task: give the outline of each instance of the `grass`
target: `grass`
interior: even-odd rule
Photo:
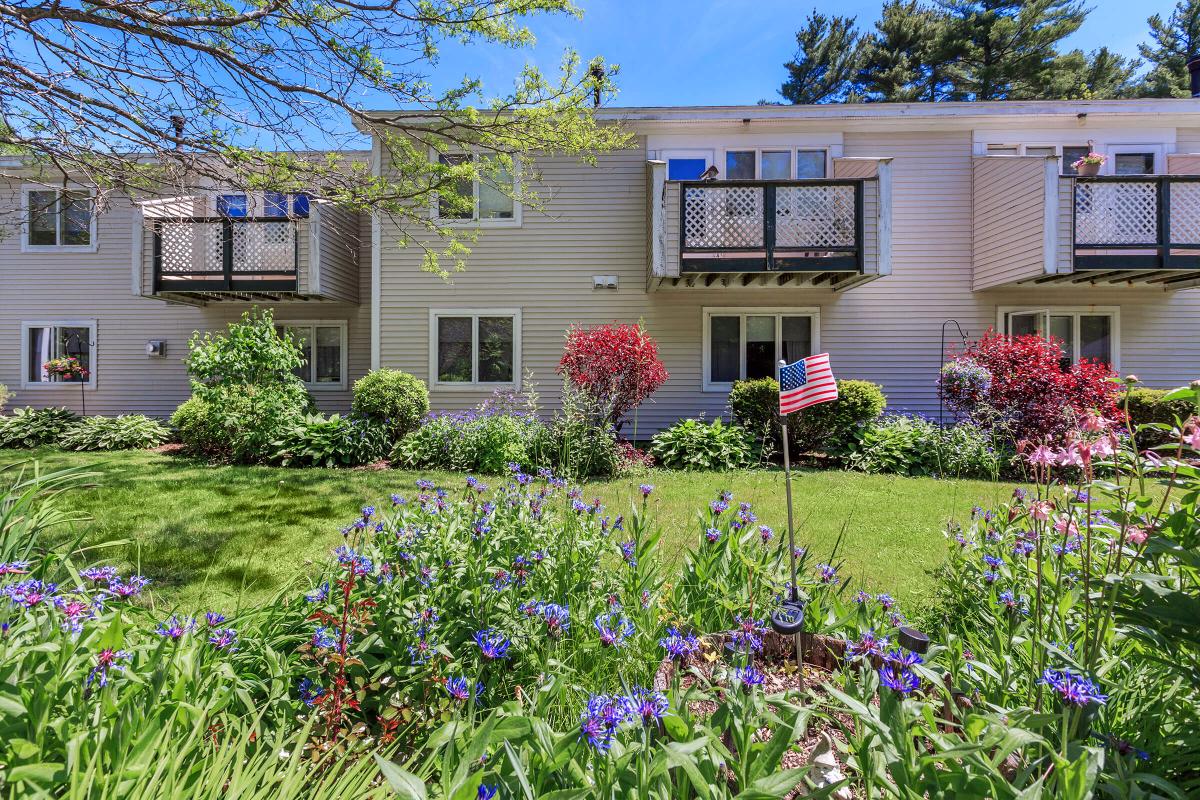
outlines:
[[[191,611],[212,608],[230,609],[240,600],[250,602],[268,597],[302,575],[307,562],[323,559],[341,539],[340,530],[363,505],[384,503],[391,492],[412,494],[417,474],[408,472],[213,466],[172,455],[141,451],[117,453],[66,453],[50,449],[31,451],[0,450],[0,468],[31,468],[34,460],[43,471],[79,466],[98,473],[94,486],[69,495],[74,509],[90,518],[77,529],[93,558],[128,564],[154,580],[156,604]],[[966,519],[973,505],[996,503],[1011,494],[1011,484],[871,475],[836,471],[797,471],[793,481],[798,543],[808,546],[815,559],[827,560],[840,534],[844,534],[836,559],[845,563],[842,571],[869,590],[889,592],[911,611],[923,602],[931,585],[930,573],[945,555],[944,527],[949,518]],[[674,563],[698,538],[697,512],[722,489],[732,490],[736,501],[752,502],[761,522],[773,527],[785,542],[786,506],[782,471],[687,473],[654,471],[650,476],[586,484],[584,498],[601,497],[613,514],[629,507],[642,481],[657,485],[651,503],[664,533],[662,544],[667,562]],[[422,474],[449,488],[461,485],[462,475]]]

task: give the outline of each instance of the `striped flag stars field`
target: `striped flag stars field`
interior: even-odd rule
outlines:
[[[780,367],[780,413],[785,415],[816,404],[836,400],[838,396],[836,381],[832,373],[827,352],[804,358],[794,363]]]

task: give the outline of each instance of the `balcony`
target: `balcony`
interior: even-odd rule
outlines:
[[[324,202],[312,201],[308,216],[276,217],[207,216],[208,203],[202,198],[171,198],[141,204],[140,236],[135,237],[134,282],[138,294],[169,301],[202,304],[211,302],[298,299],[320,299],[357,303],[359,287],[359,220],[356,214]]]
[[[1181,174],[1084,177],[1059,175],[1057,160],[1038,157],[986,156],[973,159],[973,286],[977,290],[1016,285],[1056,285],[1105,288],[1136,286],[1170,290],[1200,287],[1200,175]],[[1168,162],[1172,168],[1187,167],[1185,162],[1173,157]]]
[[[880,164],[876,159],[850,160],[868,177],[837,177],[826,180],[784,181],[665,181],[658,162],[650,162],[651,192],[650,224],[651,238],[650,288],[709,286],[715,283],[728,287],[807,287],[842,290],[887,273],[887,244],[889,204],[881,201],[881,193]],[[653,200],[662,197],[661,208]]]
[[[1073,266],[1075,272],[1105,272],[1104,280],[1116,282],[1133,279],[1170,288],[1177,283],[1193,284],[1200,269],[1200,176],[1167,175],[1163,176],[1124,176],[1075,178],[1073,189]]]
[[[295,293],[298,289],[299,245],[308,223],[305,219],[270,218],[188,218],[173,220],[160,219],[151,222],[153,241],[152,257],[154,292],[247,293]]]

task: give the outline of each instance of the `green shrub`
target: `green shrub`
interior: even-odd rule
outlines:
[[[290,332],[277,330],[271,312],[247,312],[239,322],[231,323],[225,333],[194,334],[189,344],[191,352],[186,359],[194,396],[201,404],[181,408],[172,419],[179,432],[181,442],[192,452],[212,458],[244,463],[267,462],[276,455],[278,443],[315,408],[301,381],[292,371],[304,363],[301,352]]]
[[[857,450],[849,456],[850,466],[866,472],[921,476],[976,478],[997,478],[1007,463],[1006,454],[999,450],[989,432],[974,424],[966,422],[943,428],[934,423],[916,417],[894,416],[868,425],[863,431]]]
[[[78,418],[73,412],[65,408],[55,408],[35,409],[27,407],[15,409],[11,416],[0,417],[0,448],[32,448],[57,443],[66,431],[74,425]]]
[[[856,380],[839,380],[838,384],[839,396],[836,401],[811,406],[789,416],[789,442],[793,456],[808,452],[819,452],[843,458],[854,450],[863,427],[878,418],[886,408],[886,399],[880,386],[871,382]],[[778,410],[780,385],[772,377],[754,380],[735,382],[729,398],[729,405],[734,422],[746,428],[761,445],[764,458],[768,458],[781,450]]]
[[[390,437],[386,427],[368,418],[358,415],[342,416],[335,414],[327,418],[320,415],[309,415],[292,426],[276,445],[275,460],[284,465],[337,467],[335,466],[356,466],[374,462],[386,456]]]
[[[1128,413],[1130,424],[1136,429],[1141,425],[1166,426],[1145,429],[1138,432],[1138,441],[1140,446],[1147,447],[1163,444],[1173,439],[1169,431],[1176,426],[1177,421],[1185,421],[1195,412],[1189,401],[1179,399],[1168,401],[1164,399],[1170,392],[1166,390],[1159,390],[1139,387],[1129,391],[1127,397],[1123,396],[1118,399],[1118,405]]]
[[[158,422],[143,415],[122,415],[114,418],[110,417],[95,416],[82,419],[69,428],[61,437],[59,443],[65,449],[81,451],[97,451],[145,449],[161,445],[170,438],[170,431]]]
[[[750,463],[752,456],[750,437],[744,429],[735,425],[725,425],[719,418],[710,424],[688,418],[653,437],[651,451],[660,466],[670,469],[689,470],[724,470],[745,467]]]
[[[5,405],[12,396],[4,384],[0,384],[0,414],[2,416]]]
[[[387,369],[376,369],[354,382],[352,407],[354,411],[385,425],[393,439],[399,439],[417,428],[421,420],[429,411],[429,393],[425,382],[402,371]]]
[[[544,449],[554,441],[547,427],[535,417],[510,414],[488,414],[473,410],[459,413],[434,415],[396,444],[391,453],[392,464],[407,468],[470,471],[492,474],[503,473],[510,462],[529,467],[545,464],[549,455]]]

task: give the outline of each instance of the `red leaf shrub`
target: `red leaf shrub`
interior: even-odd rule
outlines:
[[[659,388],[670,376],[659,358],[657,344],[640,325],[612,323],[589,328],[573,326],[568,330],[564,352],[557,369],[558,373],[566,376],[572,384],[606,412],[607,421],[619,428],[623,418]]]
[[[982,339],[968,346],[961,356],[986,369],[992,377],[979,404],[989,406],[1007,423],[1015,440],[1057,440],[1087,412],[1094,411],[1109,419],[1120,420],[1124,417],[1118,405],[1119,384],[1114,381],[1115,374],[1109,366],[1093,360],[1084,360],[1063,369],[1060,341],[1052,337],[1048,340],[1038,335],[1008,336],[989,330]]]

